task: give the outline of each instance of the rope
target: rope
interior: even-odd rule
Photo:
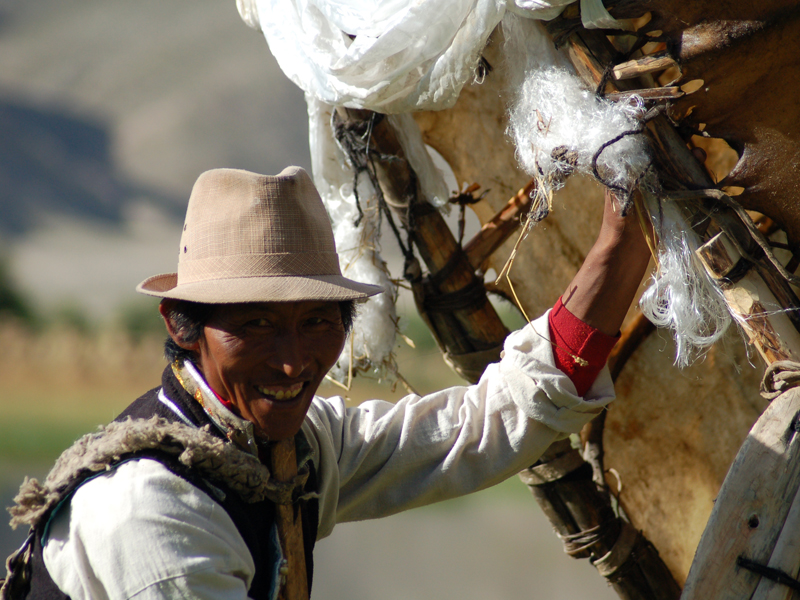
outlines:
[[[605,97],[605,87],[608,82],[613,71],[613,63],[609,63],[605,68],[598,84],[595,91],[595,95],[601,97]]]
[[[462,251],[456,250],[448,259],[442,268],[433,273],[428,276],[428,279],[433,286],[438,289],[455,271],[464,255]]]
[[[795,387],[800,386],[800,363],[792,361],[777,361],[770,364],[766,370],[761,383],[760,392],[763,398],[771,401],[787,391]]]
[[[579,555],[598,543],[606,541],[608,546],[612,546],[611,540],[607,540],[612,534],[612,525],[616,525],[616,519],[611,521],[606,521],[594,527],[579,532],[574,534],[562,535],[560,536],[564,546],[565,553],[571,556]]]
[[[479,278],[474,278],[471,282],[462,288],[456,291],[447,293],[432,295],[426,295],[423,302],[423,305],[426,312],[432,312],[447,313],[459,310],[462,310],[481,305],[486,301],[486,295],[483,283]]]

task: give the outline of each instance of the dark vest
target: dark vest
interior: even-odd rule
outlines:
[[[172,472],[197,487],[222,506],[232,520],[251,553],[257,570],[247,595],[255,600],[268,597],[279,565],[274,544],[269,541],[273,536],[276,506],[268,500],[248,504],[235,492],[216,481],[212,484],[175,460],[172,456],[154,450],[123,457],[117,464],[135,458],[145,457],[157,460]],[[28,600],[63,600],[69,598],[57,588],[43,564],[41,537],[49,516],[33,529],[29,538],[30,559],[17,568],[27,570],[20,590],[12,592],[11,599],[24,598]],[[174,376],[171,367],[166,367],[162,377],[162,386],[165,394],[188,420],[198,427],[209,425],[211,433],[220,438],[225,439],[200,406],[182,387]],[[129,417],[136,419],[146,419],[157,416],[173,422],[183,422],[177,414],[158,399],[159,388],[155,388],[137,399],[114,420],[121,422]],[[301,501],[304,540],[309,592],[313,575],[313,551],[318,525],[318,500]],[[92,475],[88,475],[73,481],[64,495],[66,499]],[[304,492],[315,490],[317,486],[313,464]]]

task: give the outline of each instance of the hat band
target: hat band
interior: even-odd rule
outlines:
[[[201,259],[178,261],[178,285],[208,280],[253,277],[317,276],[326,275],[341,275],[338,256],[335,252],[317,252],[313,253],[251,254],[228,255]]]

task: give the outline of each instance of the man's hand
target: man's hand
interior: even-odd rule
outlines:
[[[633,300],[649,263],[650,253],[633,209],[624,219],[620,214],[618,205],[610,192],[606,191],[604,214],[599,236],[580,269],[562,296],[563,305],[574,315],[589,325],[608,335],[616,335]]]

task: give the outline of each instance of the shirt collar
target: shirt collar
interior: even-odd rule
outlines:
[[[181,385],[201,406],[217,428],[233,443],[245,451],[257,457],[259,456],[258,447],[251,422],[236,415],[221,402],[192,362],[185,359],[182,365],[173,362],[172,368],[175,375]]]

